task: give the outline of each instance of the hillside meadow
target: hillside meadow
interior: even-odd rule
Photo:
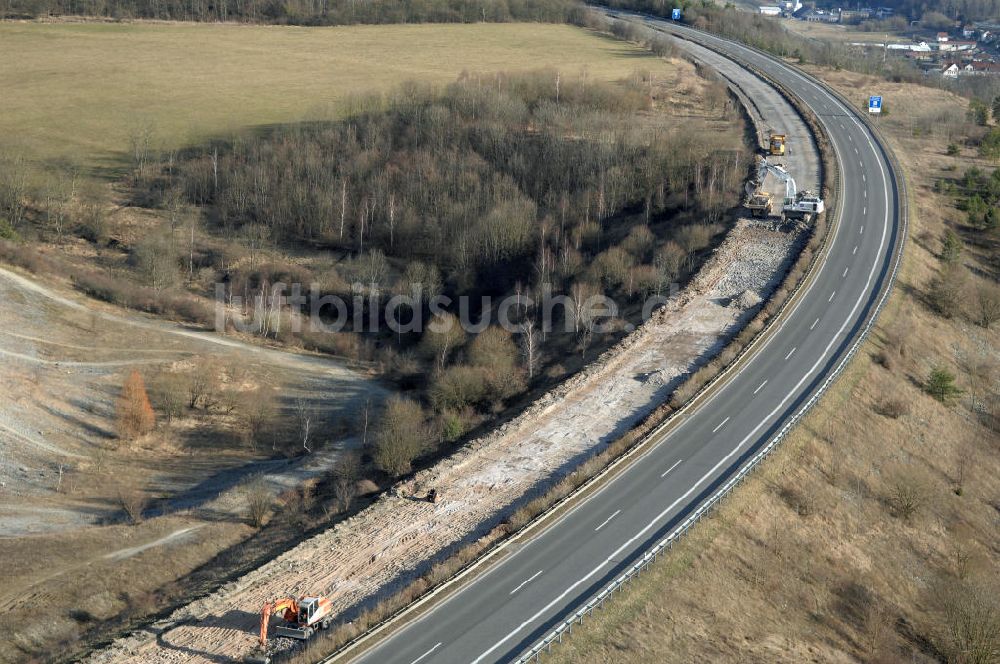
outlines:
[[[0,151],[22,153],[35,162],[76,164],[92,171],[121,172],[133,136],[150,136],[154,148],[175,148],[259,125],[339,117],[351,96],[392,89],[405,81],[416,80],[433,84],[451,83],[461,72],[509,72],[550,67],[566,75],[617,81],[639,68],[654,69],[667,64],[641,48],[566,25],[532,24],[407,25],[318,28],[178,23],[0,22],[0,134]]]

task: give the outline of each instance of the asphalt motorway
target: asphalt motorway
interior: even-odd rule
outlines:
[[[877,141],[852,111],[792,67],[745,47],[664,22],[649,20],[670,31],[696,39],[740,62],[750,63],[787,88],[815,112],[828,135],[838,158],[842,181],[839,224],[828,257],[814,281],[771,339],[714,395],[675,426],[619,476],[423,616],[395,632],[357,659],[363,663],[422,664],[508,662],[516,659],[667,534],[755,454],[815,392],[848,351],[872,311],[889,276],[900,233],[897,193],[890,164]]]

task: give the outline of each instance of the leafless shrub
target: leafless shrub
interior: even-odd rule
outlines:
[[[277,414],[277,409],[269,391],[260,389],[237,393],[234,402],[234,409],[237,419],[237,425],[244,441],[251,450],[257,450],[267,436],[268,429],[273,425]]]
[[[378,468],[393,476],[399,476],[410,471],[411,463],[427,448],[428,434],[425,422],[425,413],[419,403],[409,399],[394,397],[387,402],[376,429],[373,456],[374,462]]]
[[[942,265],[939,273],[929,282],[926,293],[927,301],[939,316],[950,319],[961,313],[963,304],[967,299],[966,295],[968,288],[968,274],[965,268],[958,262],[949,262]]]
[[[886,397],[881,397],[875,402],[874,411],[883,416],[893,419],[897,419],[902,416],[909,414],[910,410],[910,403],[902,399]]]
[[[1000,319],[1000,289],[993,283],[979,287],[974,305],[974,316],[975,322],[984,328],[988,329]]]
[[[137,485],[134,481],[128,480],[119,485],[116,497],[119,505],[125,512],[132,524],[137,524],[142,522],[143,518],[143,514],[149,502],[149,498],[146,492]]]
[[[896,365],[896,356],[886,350],[876,351],[873,357],[874,361],[888,371],[892,371]]]
[[[265,480],[261,476],[256,476],[245,483],[242,490],[247,516],[251,525],[256,528],[263,526],[271,510],[273,503],[273,495]]]
[[[358,481],[360,473],[360,462],[356,453],[350,452],[345,452],[334,466],[332,473],[333,478],[332,485],[334,495],[339,511],[348,511],[358,492]]]
[[[810,492],[801,490],[792,486],[784,485],[779,488],[778,494],[788,507],[800,516],[807,517],[815,513],[817,508],[815,497]]]
[[[949,662],[959,662],[963,664],[991,664],[996,662],[1000,648],[1000,589],[995,580],[980,579],[958,580],[950,579],[936,584],[931,595],[931,601],[940,620],[934,640]]]
[[[216,405],[219,386],[219,370],[216,362],[210,359],[202,358],[196,361],[195,368],[187,377],[188,408],[195,409],[200,407],[205,410],[209,410]]]
[[[168,423],[182,415],[187,404],[186,397],[186,379],[178,373],[167,371],[162,371],[151,379],[150,393],[153,404],[161,412]]]
[[[922,478],[912,472],[901,471],[897,473],[891,482],[886,500],[892,511],[897,517],[907,521],[912,520],[927,502],[928,496],[928,488]]]

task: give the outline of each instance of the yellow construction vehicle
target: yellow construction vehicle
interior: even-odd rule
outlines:
[[[773,156],[784,156],[786,152],[785,146],[786,136],[783,134],[771,133],[769,140],[769,154]]]
[[[744,201],[745,206],[751,213],[753,217],[762,218],[769,217],[772,213],[773,209],[772,194],[756,189],[751,191],[748,187],[747,195]]]

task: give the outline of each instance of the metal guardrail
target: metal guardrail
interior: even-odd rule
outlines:
[[[870,314],[865,325],[842,360],[810,398],[789,420],[773,438],[746,464],[742,467],[716,492],[705,501],[681,524],[644,554],[642,558],[608,585],[568,619],[563,621],[539,642],[517,660],[517,664],[524,664],[530,661],[538,662],[543,652],[550,652],[553,644],[562,642],[563,636],[571,634],[573,625],[580,624],[597,609],[603,608],[604,603],[616,592],[620,592],[627,583],[638,576],[685,534],[706,514],[719,505],[784,439],[789,433],[814,406],[855,356],[869,335],[888,299],[898,275],[908,229],[908,195],[901,167],[880,129],[840,94],[808,73],[795,70],[826,91],[863,121],[876,140],[882,153],[889,163],[897,192],[901,230],[891,274],[883,287],[882,294],[875,308]],[[761,52],[769,58],[774,56]]]

